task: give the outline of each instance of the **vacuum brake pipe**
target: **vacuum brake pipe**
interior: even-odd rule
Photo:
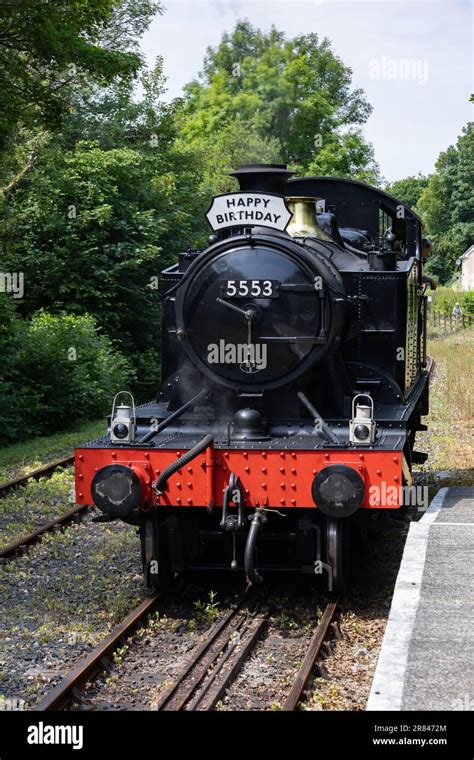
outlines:
[[[202,440],[189,450],[182,456],[178,458],[168,465],[159,476],[156,481],[154,487],[159,495],[163,493],[169,478],[180,469],[185,466],[197,456],[208,448],[213,443],[213,435],[207,434]]]
[[[172,413],[156,427],[152,427],[149,432],[144,435],[137,443],[142,444],[146,443],[168,426],[172,422],[178,418],[190,407],[194,404],[207,393],[207,388],[205,388],[175,411]]]
[[[338,443],[337,439],[330,430],[328,426],[323,419],[319,413],[306,396],[302,391],[298,391],[297,394],[298,397],[301,402],[310,413],[314,420],[315,425],[319,425],[321,431],[330,442],[334,444]]]
[[[257,584],[261,583],[263,579],[256,570],[255,563],[255,557],[256,543],[259,530],[261,526],[266,520],[265,516],[262,512],[256,511],[252,517],[249,531],[246,543],[244,557],[244,566],[247,579],[250,584]]]

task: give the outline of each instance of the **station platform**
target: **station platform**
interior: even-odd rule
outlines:
[[[474,710],[474,487],[451,487],[441,489],[421,519],[410,526],[393,597],[387,625],[366,710]]]

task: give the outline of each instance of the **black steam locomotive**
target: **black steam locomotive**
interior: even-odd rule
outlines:
[[[364,183],[329,177],[293,178],[283,165],[247,165],[234,172],[241,190],[215,197],[206,215],[213,231],[206,250],[181,253],[178,262],[161,273],[161,295],[163,300],[162,383],[156,402],[137,407],[131,402],[113,406],[108,435],[76,450],[77,502],[100,507],[103,520],[119,518],[139,526],[146,584],[165,589],[183,572],[209,569],[242,571],[253,584],[267,571],[299,572],[322,575],[330,590],[342,589],[347,579],[347,542],[351,524],[371,524],[387,510],[399,509],[411,480],[411,466],[426,456],[414,451],[415,436],[428,409],[428,366],[425,347],[426,301],[422,269],[422,221],[400,201]]]

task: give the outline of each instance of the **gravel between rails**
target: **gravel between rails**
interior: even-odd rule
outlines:
[[[30,707],[83,657],[143,598],[136,530],[123,524],[93,524],[89,515],[84,522],[52,536],[0,570],[3,587],[1,617],[4,627],[4,643],[0,655],[1,678],[0,693],[6,698],[24,700],[24,707]],[[309,684],[302,710],[365,709],[408,525],[402,522],[397,530],[370,536],[361,546],[354,572],[355,583],[352,592],[342,599],[338,622],[343,639],[336,628],[324,650],[322,666]],[[152,709],[162,689],[176,676],[217,615],[223,614],[234,597],[242,591],[242,583],[221,581],[216,597],[209,590],[218,588],[213,578],[208,586],[186,586],[183,594],[158,611],[115,654],[109,668],[82,692],[85,699],[79,710],[129,710]],[[269,627],[217,710],[280,710],[311,640],[318,617],[328,599],[301,579],[279,587]]]
[[[312,710],[364,710],[366,703],[387,619],[392,592],[408,526],[408,522],[402,522],[389,532],[372,535],[361,545],[354,571],[354,587],[350,594],[342,598],[340,610],[314,676],[309,683],[301,709]],[[156,613],[144,628],[136,633],[116,655],[109,669],[83,691],[83,701],[79,710],[152,710],[160,694],[180,671],[192,651],[203,639],[210,621],[202,621],[202,610],[207,598],[204,591],[187,587],[183,597],[174,601],[165,613]],[[254,711],[280,710],[288,694],[327,601],[326,596],[303,580],[296,579],[278,587],[268,628],[231,687],[216,709],[223,711],[249,710]],[[220,615],[226,611],[229,601],[224,585],[216,598]],[[196,599],[203,600],[196,609]]]
[[[30,482],[26,485],[12,491],[0,499],[0,547],[4,548],[11,543],[72,509],[75,505],[73,472],[72,468],[57,470],[49,477]]]
[[[144,596],[136,529],[122,523],[94,524],[90,514],[79,524],[73,524],[62,532],[48,535],[24,555],[4,564],[0,571],[1,602],[0,611],[2,642],[0,652],[0,695],[26,709],[31,706],[68,671],[76,661],[87,654]]]
[[[306,653],[327,601],[323,595],[306,584],[297,581],[292,588],[278,595],[273,606],[276,611],[271,615],[270,622],[265,635],[257,645],[251,657],[245,662],[241,671],[236,680],[216,708],[221,711],[249,710],[258,711],[279,710],[287,697]]]
[[[5,642],[0,654],[1,678],[0,693],[6,698],[24,700],[25,709],[33,705],[143,598],[138,539],[134,528],[120,523],[94,524],[88,515],[83,522],[48,537],[26,554],[5,565],[0,576],[6,590],[2,597]],[[209,586],[186,586],[183,594],[151,617],[115,655],[107,671],[83,691],[85,701],[80,710],[129,710],[152,709],[162,689],[174,678],[217,615],[225,612],[231,600],[242,591],[242,583],[221,581],[215,598],[209,591],[218,587],[212,578]],[[362,547],[355,573],[355,590],[342,600],[339,625],[345,639],[339,640],[335,633],[326,649],[322,668],[310,684],[302,709],[364,709],[389,609],[390,601],[408,524],[402,523],[399,530],[370,537]],[[327,598],[300,579],[278,588],[278,595],[268,629],[217,710],[281,710]]]
[[[188,661],[193,651],[205,641],[209,630],[214,623],[225,615],[242,591],[242,585],[238,584],[238,591],[232,591],[236,583],[232,581],[218,593],[208,587],[196,586],[188,582],[180,595],[166,604],[165,609],[152,614],[144,625],[135,632],[115,654],[111,666],[81,691],[81,702],[73,710],[154,710],[162,693],[174,680]]]
[[[312,679],[308,685],[301,709],[310,710],[364,710],[368,696],[389,610],[391,598],[409,522],[401,522],[389,532],[372,535],[360,547],[354,570],[354,586],[352,592],[342,598],[339,613]],[[142,630],[138,631],[115,656],[110,668],[83,691],[84,700],[79,709],[88,710],[152,710],[162,692],[180,671],[194,649],[203,640],[210,621],[204,622],[202,611],[209,592],[186,586],[185,594],[166,608],[166,613],[156,613]],[[267,630],[242,668],[234,683],[215,709],[222,711],[268,711],[281,709],[307,650],[316,626],[328,600],[326,596],[302,578],[272,587],[275,597]],[[224,583],[216,597],[218,610],[221,615],[228,609],[229,600]],[[203,600],[196,609],[197,599]]]

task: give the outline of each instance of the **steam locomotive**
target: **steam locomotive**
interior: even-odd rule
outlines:
[[[416,431],[426,429],[420,418],[428,413],[429,365],[426,354],[426,286],[422,273],[422,223],[418,216],[398,200],[365,183],[332,177],[294,178],[284,165],[243,165],[233,173],[241,190],[214,197],[206,216],[212,229],[207,249],[180,253],[178,262],[161,272],[162,321],[161,384],[156,401],[136,407],[131,397],[116,398],[105,437],[76,449],[76,502],[99,507],[98,521],[120,519],[139,527],[146,586],[169,589],[183,573],[204,570],[241,572],[253,584],[270,572],[319,574],[328,590],[337,591],[346,587],[349,567],[349,536],[355,525],[365,530],[402,506],[404,490],[411,485],[411,465],[427,456],[414,450]]]

